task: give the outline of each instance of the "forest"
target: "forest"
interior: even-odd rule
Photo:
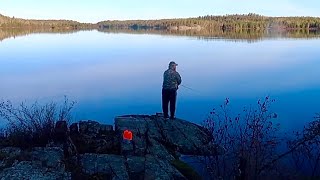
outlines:
[[[240,30],[242,29],[259,30],[271,29],[282,30],[303,29],[320,30],[320,17],[269,17],[251,13],[248,14],[241,14],[217,16],[209,15],[190,18],[169,19],[151,20],[126,20],[122,21],[112,20],[102,21],[95,24],[93,23],[82,23],[70,20],[30,20],[0,15],[0,28],[35,28],[80,29],[85,29],[89,28],[96,29],[131,29],[136,30],[143,29],[176,30],[185,30],[192,29],[201,30],[205,29],[228,30]]]
[[[98,24],[100,28],[119,29],[176,29],[181,30],[190,29],[213,29],[230,30],[249,29],[253,30],[274,29],[280,30],[295,29],[312,29],[316,30],[320,29],[320,18],[316,17],[269,17],[251,13],[244,15],[237,15],[214,16],[210,15],[204,16],[200,16],[195,18],[175,19],[149,20],[139,20],[117,21],[107,21],[99,22]]]
[[[35,28],[58,29],[80,29],[93,28],[95,24],[85,23],[80,23],[75,21],[67,20],[31,20],[18,18],[5,16],[0,14],[0,28],[14,28],[18,29],[19,28],[30,28],[37,29]]]

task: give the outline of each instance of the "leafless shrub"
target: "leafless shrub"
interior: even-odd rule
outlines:
[[[292,150],[291,155],[292,161],[296,170],[298,174],[306,175],[310,177],[320,176],[320,115],[318,114],[315,118],[315,120],[309,123],[308,126],[304,127],[303,131],[299,133],[300,132],[295,132],[295,139],[288,141],[288,148]]]
[[[16,107],[11,101],[6,101],[0,102],[0,117],[1,117],[8,121],[8,125],[6,129],[6,135],[10,146],[27,147],[33,146],[35,145],[39,146],[43,146],[47,144],[50,139],[52,139],[52,133],[56,122],[62,120],[67,120],[67,121],[71,119],[71,111],[75,103],[76,102],[70,102],[66,96],[62,104],[62,105],[53,102],[43,105],[39,105],[38,101],[31,105],[27,105],[24,103],[22,103]]]
[[[214,136],[213,143],[224,148],[225,153],[218,155],[205,157],[204,162],[208,170],[214,178],[231,179],[249,179],[280,178],[315,177],[320,176],[320,115],[312,122],[300,133],[296,132],[295,137],[284,139],[279,132],[280,124],[274,122],[278,115],[270,110],[271,104],[276,100],[271,100],[269,96],[262,101],[258,99],[257,107],[244,108],[243,113],[233,117],[229,108],[229,101],[228,97],[218,110],[214,109],[205,121],[204,126]],[[281,146],[287,144],[287,149],[280,151]]]
[[[223,147],[225,151],[225,153],[221,155],[209,157],[205,160],[209,169],[213,176],[225,179],[231,179],[235,176],[240,176],[247,179],[255,179],[259,177],[261,172],[258,171],[263,165],[274,157],[276,153],[276,146],[280,143],[281,139],[275,135],[279,129],[279,124],[274,122],[274,120],[278,115],[270,111],[270,105],[275,101],[270,99],[270,97],[266,97],[263,101],[259,100],[256,107],[243,108],[243,115],[239,114],[234,117],[231,117],[231,113],[229,107],[230,102],[228,97],[218,110],[214,108],[204,123],[204,127],[208,129],[213,135],[214,139],[213,143]]]

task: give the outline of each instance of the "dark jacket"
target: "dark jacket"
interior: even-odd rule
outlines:
[[[177,90],[179,85],[180,85],[182,80],[181,81],[181,77],[180,74],[176,71],[172,69],[169,68],[169,69],[164,72],[163,79],[163,89]]]

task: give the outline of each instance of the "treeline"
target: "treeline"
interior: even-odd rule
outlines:
[[[96,28],[103,29],[130,29],[137,30],[141,29],[172,30],[179,30],[198,29],[196,30],[205,29],[230,30],[236,30],[247,29],[256,30],[275,29],[279,30],[298,29],[307,29],[320,30],[320,18],[314,17],[269,17],[251,13],[249,14],[241,15],[235,14],[237,15],[214,16],[210,15],[191,18],[170,19],[152,20],[137,20],[115,21],[103,21],[96,24],[86,23],[81,23],[69,20],[28,20],[0,15],[0,28],[18,28],[31,27],[35,28],[40,27],[50,28],[71,29]]]
[[[0,28],[48,28],[55,29],[53,28],[62,29],[74,29],[93,28],[95,24],[85,23],[80,23],[76,21],[68,20],[31,20],[12,17],[10,17],[4,16],[0,14]]]
[[[219,27],[227,29],[264,29],[268,28],[273,29],[320,29],[320,18],[312,17],[269,17],[251,13],[247,15],[240,15],[214,16],[201,16],[196,19],[204,22],[204,26],[209,25],[211,21]]]
[[[312,17],[269,17],[251,13],[246,15],[237,15],[214,16],[206,15],[208,16],[200,16],[196,18],[174,19],[150,20],[139,20],[117,21],[103,21],[98,23],[100,28],[119,29],[183,29],[181,30],[190,29],[220,29],[224,30],[237,29],[250,29],[254,30],[269,29],[320,29],[320,18]]]

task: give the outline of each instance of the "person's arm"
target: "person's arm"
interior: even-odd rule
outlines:
[[[180,74],[177,72],[176,71],[176,76],[178,85],[180,85],[182,81]]]

